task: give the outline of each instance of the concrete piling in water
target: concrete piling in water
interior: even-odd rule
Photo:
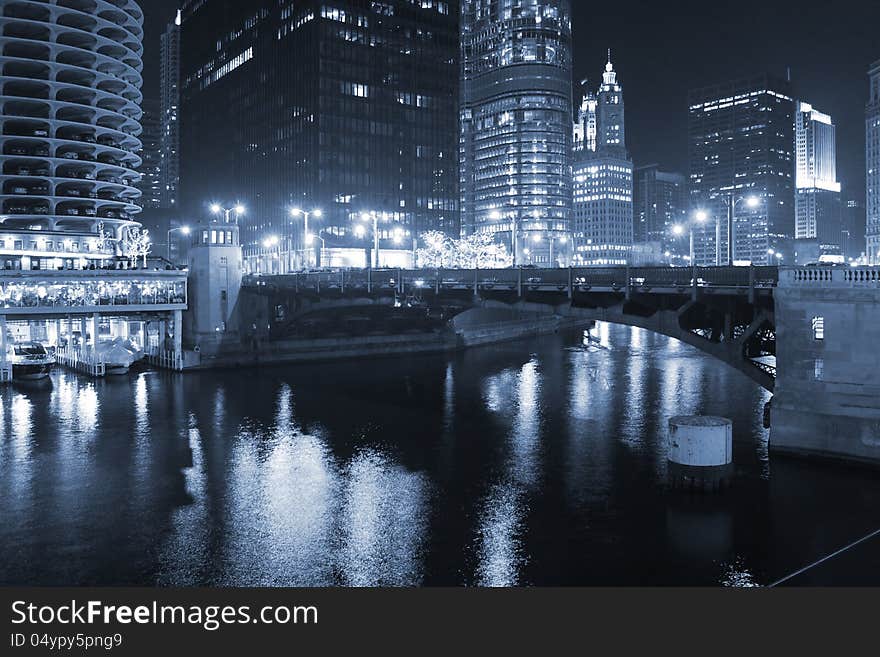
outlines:
[[[717,491],[731,484],[733,473],[732,438],[733,421],[725,418],[709,416],[678,416],[670,419],[667,449],[668,475],[670,487],[707,492]]]

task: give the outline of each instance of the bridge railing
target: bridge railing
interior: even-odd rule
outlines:
[[[477,270],[447,269],[404,270],[400,269],[320,271],[279,276],[247,277],[245,285],[272,285],[289,289],[318,291],[356,289],[363,289],[371,291],[394,290],[402,291],[411,287],[453,289],[501,288],[516,289],[560,289],[609,288],[615,290],[634,288],[728,287],[733,288],[775,287],[779,281],[778,267],[706,267],[684,268],[660,267],[602,267],[555,269],[522,268]]]
[[[851,267],[842,265],[827,267],[807,267],[787,268],[782,270],[780,280],[780,286],[787,287],[827,287],[852,288],[856,287],[869,288],[880,288],[880,268],[870,267]]]

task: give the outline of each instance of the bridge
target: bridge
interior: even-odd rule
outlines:
[[[293,319],[318,311],[364,304],[391,304],[457,312],[476,307],[501,307],[635,326],[681,340],[736,368],[773,394],[770,449],[777,453],[824,457],[880,465],[880,314],[880,267],[780,267],[615,268],[474,270],[368,270],[303,273],[285,276],[246,277],[242,284],[253,293],[270,297],[268,302]]]
[[[475,270],[364,270],[302,273],[287,276],[249,277],[244,284],[259,293],[273,296],[272,306],[285,308],[285,316],[294,319],[304,314],[368,302],[419,305],[445,309],[448,316],[475,306],[490,308],[502,306],[522,311],[636,326],[677,339],[708,353],[740,371],[771,392],[775,384],[775,328],[773,293],[780,275],[776,267],[648,268],[603,268]]]

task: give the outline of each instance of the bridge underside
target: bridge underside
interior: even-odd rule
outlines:
[[[466,310],[477,307],[510,309],[525,313],[551,314],[566,318],[601,321],[641,328],[679,340],[700,350],[735,368],[769,391],[774,391],[775,367],[768,363],[776,353],[774,310],[772,290],[682,288],[654,289],[647,291],[619,289],[581,289],[574,287],[553,290],[509,289],[477,285],[469,288],[409,287],[398,286],[369,290],[354,287],[314,289],[256,288],[254,292],[271,295],[273,307],[282,309],[289,323],[312,314],[382,304],[426,308],[429,313],[449,319]]]

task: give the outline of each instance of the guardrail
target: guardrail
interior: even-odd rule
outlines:
[[[57,363],[78,372],[83,373],[96,378],[105,376],[106,372],[106,368],[104,363],[95,360],[94,352],[90,351],[85,353],[76,349],[60,347],[55,350],[55,358]]]
[[[880,288],[880,269],[872,267],[862,267],[837,266],[833,267],[804,267],[781,270],[780,286],[795,287]]]
[[[550,269],[534,269],[528,268],[483,270],[437,269],[407,270],[402,269],[318,271],[284,275],[245,277],[244,284],[253,287],[270,286],[279,289],[290,289],[320,292],[330,290],[358,289],[373,292],[384,290],[395,290],[399,292],[414,288],[435,289],[494,289],[560,291],[588,290],[594,288],[605,288],[613,290],[633,289],[709,287],[750,289],[775,287],[779,280],[779,268],[771,266],[754,267],[702,267],[688,268],[654,267],[633,268],[627,267]]]
[[[152,349],[146,353],[146,361],[152,365],[160,368],[179,372],[184,370],[184,357],[182,353],[177,353],[171,350]]]

